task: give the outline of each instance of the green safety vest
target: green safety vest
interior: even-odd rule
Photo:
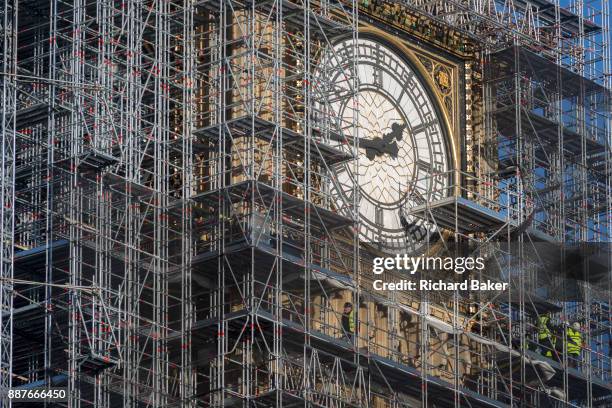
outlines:
[[[553,350],[547,348],[545,354],[543,354],[547,357],[552,357],[553,355]],[[551,340],[552,347],[554,348],[556,344],[556,338],[554,337],[552,337]]]
[[[349,319],[349,328],[351,333],[354,333],[355,331],[355,321],[354,310],[351,310],[348,317]]]
[[[545,316],[540,316],[538,322],[538,338],[539,340],[543,340],[548,338],[551,337],[551,333],[549,328],[548,327],[549,317]]]
[[[581,333],[578,331],[573,330],[570,326],[567,330],[567,335],[568,339],[567,346],[567,350],[568,354],[579,355],[581,350],[581,346],[582,342]]]

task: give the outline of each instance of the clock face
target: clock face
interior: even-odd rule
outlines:
[[[358,166],[352,163],[342,164],[334,168],[336,179],[331,188],[339,209],[346,208],[346,203],[354,199],[355,186],[359,189],[360,236],[363,241],[392,252],[416,249],[425,242],[431,229],[421,220],[405,214],[409,208],[447,195],[448,176],[430,176],[448,171],[447,147],[443,124],[427,91],[417,72],[396,52],[382,42],[369,38],[360,38],[358,42],[357,70],[359,87],[359,107],[357,115],[348,98],[334,98],[326,107],[337,122],[333,127],[343,134],[350,145],[355,134],[347,134],[346,125],[355,121],[358,129],[359,147]],[[353,48],[352,38],[335,45],[332,54],[334,58],[323,56],[325,76],[335,86],[339,95],[346,91],[342,86],[343,67],[339,57],[351,55]],[[331,139],[331,143],[340,148],[350,150],[350,146]]]

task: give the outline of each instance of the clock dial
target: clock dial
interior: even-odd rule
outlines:
[[[321,60],[325,68],[321,73],[330,83],[337,84],[339,96],[326,106],[337,120],[334,127],[341,133],[348,123],[356,122],[358,127],[359,151],[357,172],[351,163],[340,165],[335,168],[336,181],[331,188],[337,202],[337,209],[346,208],[345,202],[352,199],[353,188],[357,185],[359,189],[359,211],[361,219],[361,240],[393,252],[401,250],[415,250],[426,240],[429,229],[421,220],[402,216],[401,208],[406,209],[447,195],[448,177],[429,177],[448,170],[447,146],[443,124],[421,78],[403,57],[382,42],[372,38],[360,38],[358,42],[357,71],[359,83],[359,111],[357,118],[347,99],[340,96],[346,91],[342,84],[343,68],[337,57],[348,54],[352,47],[352,39],[348,39],[335,45],[333,50]],[[346,145],[336,141],[337,148],[350,149]],[[354,135],[345,135],[349,141]]]

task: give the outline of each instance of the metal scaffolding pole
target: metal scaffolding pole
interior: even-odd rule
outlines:
[[[0,389],[2,393],[0,399],[2,406],[10,407],[12,403],[8,396],[8,390],[13,384],[13,285],[12,281],[13,275],[14,232],[15,224],[15,155],[16,111],[17,103],[16,99],[17,49],[17,23],[18,19],[17,2],[6,0],[3,5],[0,16],[2,36],[2,49],[0,53],[2,57],[1,73],[2,79],[0,103],[2,107],[0,122],[0,131],[2,139],[2,164],[0,177],[1,189],[1,211],[2,221],[0,235],[2,242],[2,247],[0,263]]]
[[[612,213],[612,150],[610,5],[607,0],[401,0],[285,0],[251,1],[241,0],[5,1],[0,9],[2,36],[2,252],[0,282],[0,387],[68,386],[70,407],[341,406],[351,407],[474,406],[606,405],[610,386],[610,276],[588,276],[583,280],[548,274],[546,252],[561,245],[609,244]],[[458,125],[462,147],[459,166],[416,176],[406,187],[423,201],[405,209],[408,218],[422,223],[430,253],[462,246],[487,259],[488,268],[477,277],[508,284],[510,290],[497,296],[471,292],[388,292],[372,290],[371,259],[384,253],[362,237],[360,170],[363,114],[362,59],[368,52],[369,31],[382,30],[412,46],[426,44],[457,61],[456,92],[462,105]],[[579,321],[584,342],[578,357],[568,354],[566,326]],[[415,65],[414,77],[430,75],[433,86],[440,86],[441,68],[406,55]],[[560,329],[554,348],[540,340],[538,321],[545,315]],[[406,277],[392,270],[383,276],[388,282]]]

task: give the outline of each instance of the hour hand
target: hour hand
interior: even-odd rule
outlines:
[[[384,154],[384,149],[382,145],[382,139],[378,138],[373,139],[359,139],[359,147],[365,150],[366,157],[372,162],[375,158],[375,157]]]
[[[397,158],[399,151],[396,141],[388,142],[381,138],[377,137],[373,139],[360,139],[360,148],[366,149],[366,157],[371,160],[378,156],[382,156],[386,154],[393,158]]]
[[[397,158],[399,151],[396,141],[401,141],[403,137],[403,133],[406,126],[405,124],[401,125],[395,121],[391,127],[391,132],[385,134],[380,137],[374,137],[373,139],[359,138],[358,142],[360,149],[364,149],[367,158],[372,161],[378,156],[383,156],[384,154],[388,154],[393,158]],[[350,142],[355,142],[356,138],[334,134],[330,134],[330,139],[336,141],[346,144]]]
[[[401,141],[403,137],[403,132],[407,125],[401,125],[397,123],[392,123],[392,131],[380,137],[376,137],[372,139],[364,139],[360,140],[360,147],[366,149],[366,157],[372,161],[377,156],[382,156],[387,153],[392,158],[397,158],[399,153],[399,148],[396,141]]]

